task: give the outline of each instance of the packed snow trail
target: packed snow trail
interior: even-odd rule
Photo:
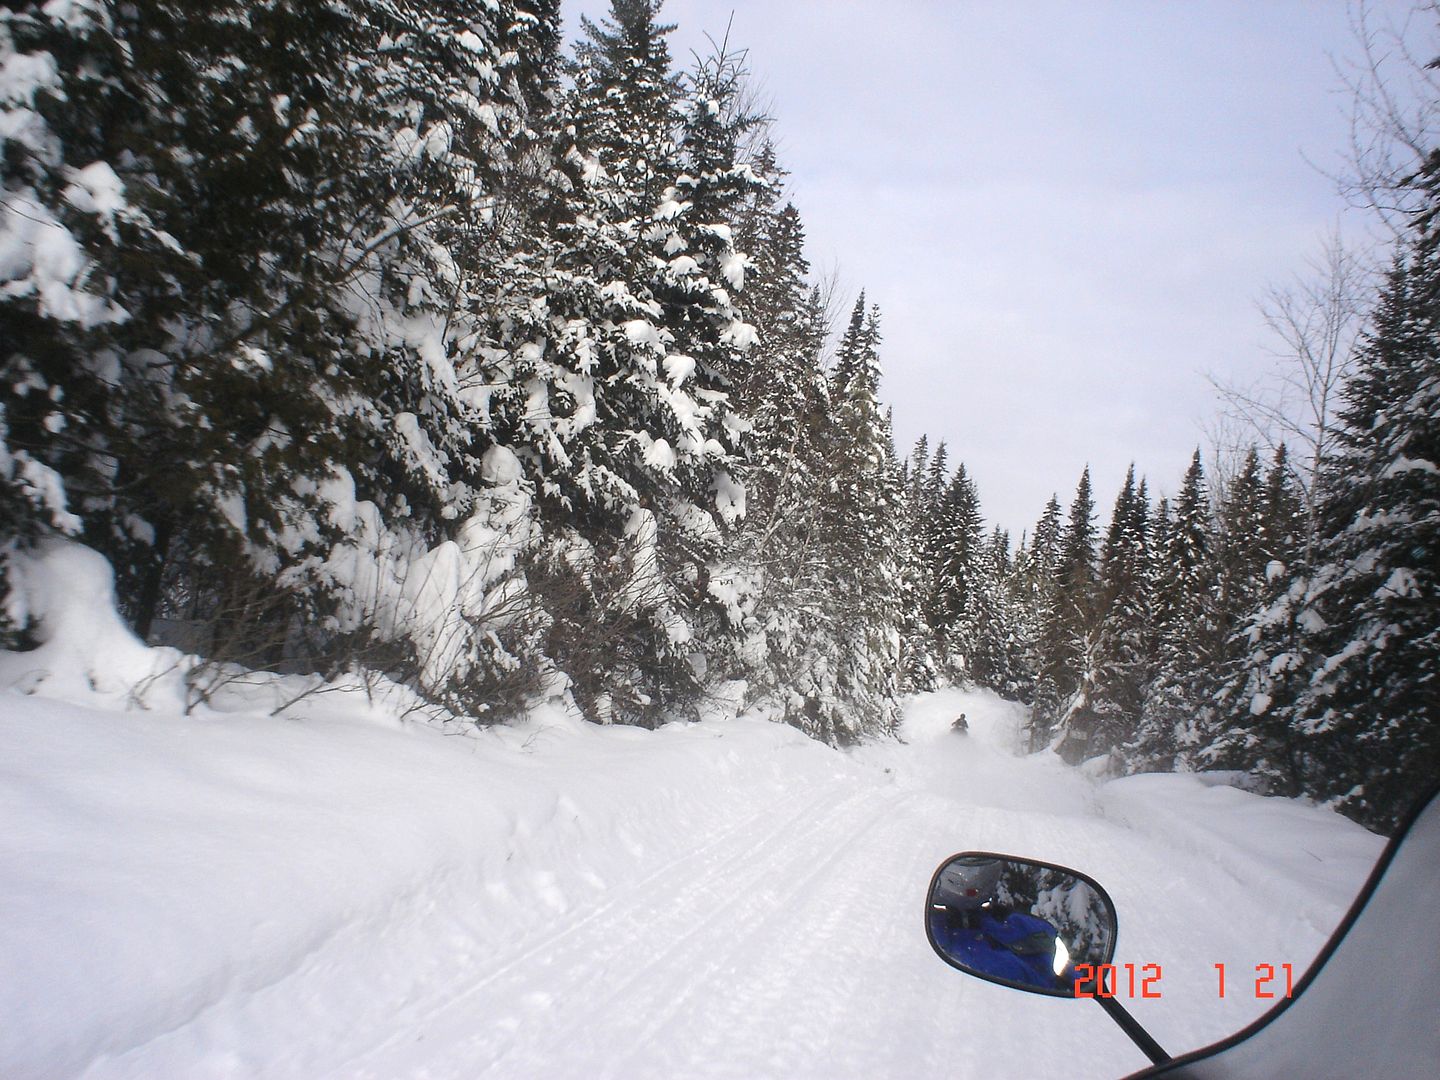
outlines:
[[[30,1025],[0,1047],[0,1075],[110,1078],[205,1077],[1118,1077],[1146,1061],[1095,1004],[1032,997],[963,977],[931,954],[922,927],[923,895],[934,866],[957,849],[994,849],[1071,865],[1100,879],[1122,912],[1117,962],[1163,964],[1163,1000],[1126,1003],[1168,1050],[1178,1053],[1236,1030],[1266,1008],[1235,973],[1226,999],[1216,997],[1214,963],[1240,974],[1263,962],[1306,965],[1342,913],[1382,846],[1379,838],[1325,812],[1177,777],[1139,777],[1103,784],[1047,755],[1019,753],[1020,708],[987,694],[947,691],[910,702],[902,742],[837,754],[777,725],[726,719],[647,732],[592,728],[555,713],[523,727],[454,740],[336,715],[354,703],[316,701],[303,721],[238,716],[164,721],[10,697],[0,700],[0,798],[32,826],[0,853],[0,898],[26,917],[0,945],[26,975],[0,1003]],[[48,926],[44,890],[53,891],[69,924]],[[43,880],[9,872],[26,861],[44,861]],[[970,716],[968,737],[948,731],[959,711]]]

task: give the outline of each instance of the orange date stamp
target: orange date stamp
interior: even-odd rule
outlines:
[[[1100,998],[1162,999],[1163,968],[1158,964],[1127,964],[1078,964],[1074,966],[1075,997]],[[1253,982],[1248,974],[1227,982],[1227,966],[1221,962],[1211,965],[1216,973],[1217,997],[1224,999],[1228,992],[1243,994],[1248,988],[1256,999],[1291,998],[1293,991],[1293,966],[1289,963],[1278,964],[1262,963],[1254,965]]]

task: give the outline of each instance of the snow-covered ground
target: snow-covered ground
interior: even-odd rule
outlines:
[[[103,592],[75,565],[49,625],[71,628],[37,652],[0,658],[0,1077],[428,1077],[1115,1077],[1147,1063],[1094,1003],[1032,997],[964,977],[932,955],[922,927],[924,893],[934,866],[958,849],[1004,850],[1073,866],[1101,880],[1121,910],[1117,963],[1162,964],[1162,1000],[1125,1003],[1172,1054],[1238,1029],[1271,1004],[1254,996],[1254,965],[1292,963],[1297,976],[1336,924],[1383,846],[1380,838],[1326,811],[1169,775],[1100,782],[1048,755],[1019,752],[1020,708],[988,694],[949,690],[910,701],[901,742],[840,753],[717,704],[715,720],[648,731],[587,726],[558,706],[537,711],[524,726],[471,733],[400,720],[395,700],[331,689],[269,715],[278,687],[237,685],[185,716],[163,673],[174,656],[146,653],[105,618]],[[160,673],[141,700],[122,690],[152,660]],[[1215,963],[1227,964],[1227,996],[1217,997]],[[969,737],[948,730],[960,711],[970,716]]]

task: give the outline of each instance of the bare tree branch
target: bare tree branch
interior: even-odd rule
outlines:
[[[1272,287],[1258,302],[1263,319],[1274,338],[1272,366],[1252,386],[1231,385],[1213,377],[1209,380],[1227,404],[1228,419],[1250,428],[1255,440],[1273,451],[1283,443],[1290,452],[1287,456],[1304,501],[1308,519],[1307,548],[1315,530],[1324,479],[1322,465],[1330,450],[1339,395],[1365,333],[1376,290],[1376,275],[1369,265],[1341,242],[1337,229],[1324,240],[1320,253],[1290,284]]]
[[[1417,0],[1401,17],[1383,13],[1369,0],[1352,0],[1348,21],[1360,55],[1353,61],[1336,62],[1337,73],[1351,102],[1350,143],[1347,153],[1349,175],[1337,178],[1342,192],[1356,205],[1375,210],[1386,225],[1398,235],[1421,206],[1414,178],[1432,148],[1440,142],[1440,70],[1435,63],[1440,54],[1440,0]]]

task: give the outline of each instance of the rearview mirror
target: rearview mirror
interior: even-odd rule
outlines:
[[[954,967],[988,981],[1036,993],[1068,997],[1077,996],[1077,978],[1092,987],[1114,956],[1117,922],[1114,904],[1101,886],[1089,877],[1064,867],[987,852],[965,852],[951,857],[938,868],[932,879],[926,905],[926,934],[938,955]]]

